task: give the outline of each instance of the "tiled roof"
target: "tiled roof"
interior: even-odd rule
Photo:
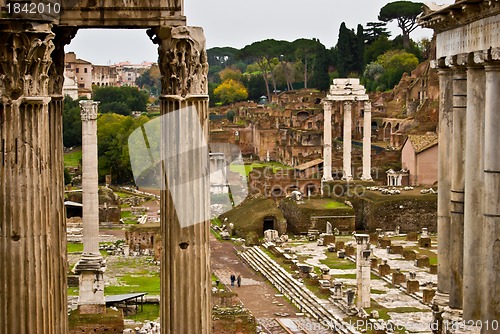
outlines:
[[[419,153],[438,144],[438,135],[436,134],[428,134],[424,135],[408,135],[408,139],[411,143],[415,151],[415,153]]]

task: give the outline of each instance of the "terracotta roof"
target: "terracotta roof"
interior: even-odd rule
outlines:
[[[302,171],[314,166],[319,165],[317,164],[323,163],[323,159],[321,158],[320,158],[302,164],[295,167],[293,167],[297,170],[298,170]]]
[[[411,143],[415,153],[419,153],[438,144],[438,135],[436,134],[428,134],[426,135],[408,135],[408,139]]]

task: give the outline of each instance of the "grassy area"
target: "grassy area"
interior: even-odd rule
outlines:
[[[328,252],[326,253],[327,259],[321,260],[319,262],[333,269],[340,269],[345,270],[356,269],[356,267],[355,263],[351,262],[350,260],[338,258],[336,253]]]
[[[71,152],[67,153],[64,154],[64,166],[67,167],[78,167],[82,158],[82,152],[80,147],[78,148],[74,148]]]
[[[315,199],[309,199],[304,202],[303,207],[310,209],[317,210],[326,210],[324,209],[332,210],[336,209],[337,210],[346,210],[345,213],[352,213],[353,209],[345,204],[331,199],[323,198],[319,198]]]
[[[133,216],[132,212],[127,210],[121,210],[121,218],[124,219],[128,218],[132,218]]]
[[[67,253],[83,252],[83,244],[81,243],[67,243]]]
[[[141,310],[141,306],[139,305],[139,309],[137,314],[132,314],[124,318],[129,319],[136,321],[137,322],[144,322],[148,320],[153,321],[159,318],[160,314],[160,308],[159,304],[146,304],[142,305],[142,312]]]
[[[121,285],[105,286],[105,294],[110,295],[131,293],[142,292],[146,292],[151,295],[160,295],[160,273],[149,273],[140,275],[136,273],[134,274],[128,274],[118,278],[118,283]]]
[[[269,162],[265,163],[255,162],[251,164],[231,164],[230,167],[230,171],[239,173],[243,176],[248,176],[251,171],[255,168],[259,168],[266,167],[272,168],[273,173],[276,173],[279,169],[289,170],[294,168],[279,163],[277,162]]]

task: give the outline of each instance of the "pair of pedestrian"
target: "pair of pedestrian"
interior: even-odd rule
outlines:
[[[231,283],[231,287],[234,287],[235,286],[235,282],[236,282],[238,287],[242,286],[241,285],[241,277],[239,274],[237,277],[233,274],[232,273],[230,277]]]

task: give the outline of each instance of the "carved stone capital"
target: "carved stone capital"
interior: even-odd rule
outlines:
[[[12,100],[16,100],[20,97],[48,96],[49,78],[49,69],[52,64],[51,54],[54,49],[54,34],[51,30],[51,24],[42,24],[29,28],[13,23],[0,31],[0,77],[0,92],[4,99]]]
[[[53,41],[55,49],[52,53],[52,59],[53,61],[49,71],[50,80],[49,83],[49,95],[62,95],[64,80],[64,66],[65,56],[64,47],[69,44],[76,34],[78,29],[73,27],[54,27],[53,32],[55,33],[55,37]]]
[[[205,39],[202,28],[198,27],[179,26],[177,27],[167,27],[155,28],[148,31],[148,34],[154,43],[159,44],[158,50],[159,54],[159,66],[162,76],[162,95],[177,95],[183,97],[190,95],[208,95],[208,61],[205,46]]]
[[[83,100],[79,102],[81,109],[81,117],[82,121],[86,121],[95,120],[97,119],[98,109],[98,104],[101,102],[90,100]]]

